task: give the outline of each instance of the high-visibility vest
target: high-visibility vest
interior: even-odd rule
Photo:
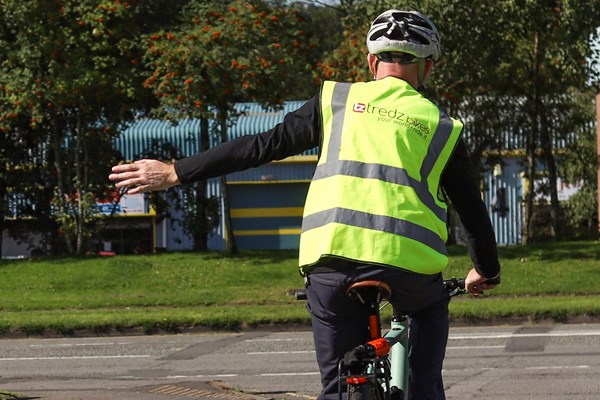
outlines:
[[[435,274],[447,267],[447,207],[440,195],[441,176],[459,139],[463,124],[449,117],[406,82],[400,79],[389,77],[384,79],[367,83],[354,83],[324,82],[320,94],[323,140],[317,167],[307,195],[303,218],[299,259],[301,273],[307,273],[323,258],[348,260],[361,263],[396,267],[424,274]]]

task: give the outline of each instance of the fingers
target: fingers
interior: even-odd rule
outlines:
[[[115,187],[119,188],[132,187],[140,185],[143,183],[143,179],[137,174],[133,173],[114,173],[109,175],[109,180],[116,182]]]
[[[483,276],[473,267],[468,274],[465,280],[465,288],[468,292],[472,293],[473,297],[477,297],[485,290],[491,286],[485,283],[486,279],[488,279]]]
[[[486,290],[493,289],[498,285],[493,284],[489,284],[485,282],[483,282],[479,285],[478,285],[481,289],[482,290]]]
[[[475,268],[472,268],[469,272],[465,280],[465,289],[469,292],[474,293],[478,293],[479,291],[479,284],[485,280],[485,278],[479,274]]]
[[[131,187],[127,189],[127,194],[131,194],[131,195],[135,194],[144,193],[147,186],[145,185],[143,186],[139,186]],[[118,187],[117,184],[116,186]]]
[[[135,162],[133,163],[116,165],[111,168],[112,173],[119,173],[139,170],[141,166],[139,162]]]
[[[128,188],[127,193],[130,194],[143,193],[144,189],[144,181],[140,163],[131,163],[129,164],[125,164],[117,165],[112,167],[112,172],[109,176],[109,180],[115,182],[115,187],[120,188]]]
[[[127,193],[132,194],[140,193],[157,190],[163,190],[171,187],[180,184],[179,180],[175,171],[173,164],[169,164],[156,160],[145,160],[147,159],[128,164],[117,165],[112,168],[112,172],[109,176],[109,179],[114,182],[117,188],[128,188]]]
[[[479,297],[485,290],[489,290],[494,288],[498,285],[494,284],[485,282],[489,279],[479,274],[474,267],[469,273],[465,281],[465,289],[473,295],[473,297]]]

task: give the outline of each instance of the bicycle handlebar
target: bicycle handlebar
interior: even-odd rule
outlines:
[[[465,289],[465,278],[451,278],[443,281],[445,288],[448,292],[451,297],[468,293]],[[294,294],[296,300],[307,300],[307,294],[306,290],[296,290]],[[500,276],[495,278],[491,278],[483,282],[492,285],[497,285],[501,283]]]
[[[307,300],[307,294],[306,290],[296,290],[294,293],[295,299],[298,300]]]
[[[450,279],[444,280],[444,285],[446,289],[451,297],[462,294],[469,293],[465,289],[465,278],[452,278]],[[498,285],[502,282],[500,277],[495,278],[490,278],[483,282],[484,283],[492,285]]]

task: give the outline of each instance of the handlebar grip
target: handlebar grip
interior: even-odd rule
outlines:
[[[481,283],[484,283],[492,285],[498,285],[501,283],[501,279],[499,275],[498,277],[486,279],[486,280]],[[463,278],[459,278],[458,280],[457,278],[458,285],[461,289],[465,289],[465,279]]]
[[[501,279],[499,275],[498,277],[487,279],[487,280],[482,283],[484,283],[492,285],[499,285],[501,283]]]
[[[294,293],[295,299],[298,300],[307,300],[307,294],[306,290],[296,290]]]
[[[467,293],[465,289],[465,278],[452,278],[450,279],[444,280],[444,285],[450,296],[454,296]],[[500,276],[495,278],[489,278],[483,282],[491,285],[498,285],[501,281]]]

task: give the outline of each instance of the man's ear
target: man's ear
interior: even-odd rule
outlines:
[[[370,74],[376,75],[376,69],[375,64],[377,59],[375,55],[369,53],[367,56],[367,60],[370,72],[372,73]]]

